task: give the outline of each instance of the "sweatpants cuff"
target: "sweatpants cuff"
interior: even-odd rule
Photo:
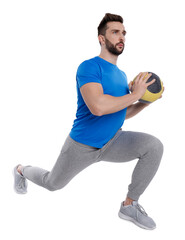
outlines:
[[[21,170],[22,175],[25,177],[24,172],[25,168],[30,167],[32,166],[30,165],[26,166],[23,166]]]
[[[140,195],[136,194],[132,192],[128,192],[127,197],[135,201],[138,201],[139,199]]]

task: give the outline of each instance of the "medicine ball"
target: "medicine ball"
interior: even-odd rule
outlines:
[[[147,81],[147,83],[153,80],[154,78],[155,80],[155,82],[154,83],[147,87],[147,89],[145,93],[139,101],[143,103],[151,103],[157,100],[162,95],[163,91],[163,84],[159,77],[159,75],[158,77],[155,73],[149,72],[147,73],[152,74],[150,78]],[[132,81],[134,82],[136,78]]]

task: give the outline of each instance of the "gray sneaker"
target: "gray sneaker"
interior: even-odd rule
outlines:
[[[28,184],[26,178],[17,171],[17,167],[20,165],[18,165],[13,169],[14,183],[14,190],[17,191],[15,192],[19,194],[23,194],[27,193],[27,188]]]
[[[150,230],[152,230],[156,228],[156,225],[154,221],[150,218],[142,207],[143,206],[139,205],[137,201],[133,201],[132,205],[124,206],[122,202],[121,205],[119,213],[118,212],[119,217],[125,220],[128,220],[134,223],[138,226],[145,229]]]

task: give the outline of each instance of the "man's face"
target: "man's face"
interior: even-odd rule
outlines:
[[[107,50],[114,55],[119,55],[123,52],[125,44],[125,38],[126,32],[124,27],[122,23],[118,22],[109,22],[108,24],[107,22],[107,27],[108,27],[106,31],[105,38],[105,45]]]

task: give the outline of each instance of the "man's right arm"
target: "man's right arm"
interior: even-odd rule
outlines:
[[[150,83],[146,83],[146,82],[151,75],[149,75],[144,79],[146,75],[146,73],[140,73],[136,79],[134,83],[133,90],[131,94],[128,94],[120,97],[116,97],[106,94],[103,93],[103,89],[101,84],[92,82],[83,85],[80,89],[83,98],[87,106],[93,115],[100,116],[117,112],[133,104],[134,103],[143,96],[148,86],[154,82],[155,80],[151,81]]]

